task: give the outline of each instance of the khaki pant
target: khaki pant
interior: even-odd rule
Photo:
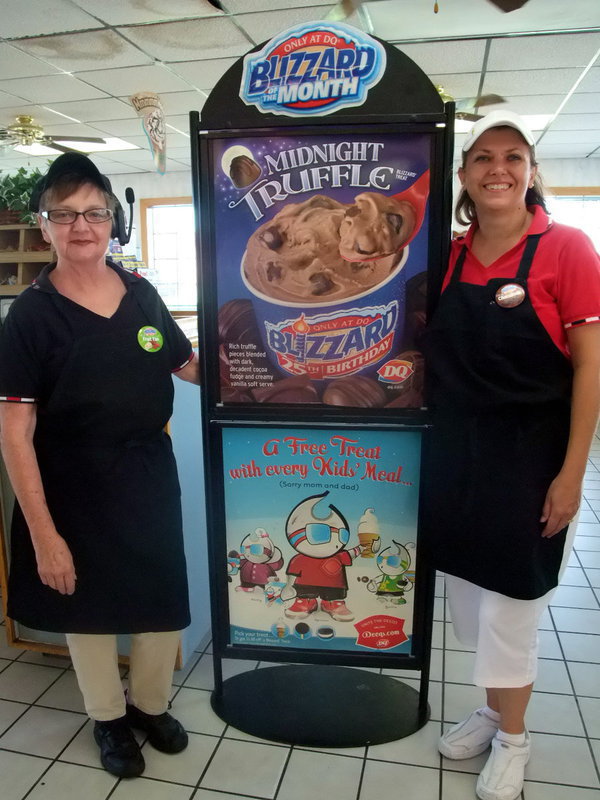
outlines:
[[[125,698],[119,670],[116,635],[78,634],[67,634],[66,638],[77,679],[88,715],[94,720],[105,721],[119,718],[125,714]],[[173,672],[180,639],[180,630],[167,632],[132,634],[127,700],[145,713],[156,715],[166,711],[171,691]]]

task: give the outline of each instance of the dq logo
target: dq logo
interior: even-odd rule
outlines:
[[[377,371],[380,380],[384,382],[398,384],[407,380],[414,372],[413,364],[409,361],[398,359],[392,359],[380,367]]]

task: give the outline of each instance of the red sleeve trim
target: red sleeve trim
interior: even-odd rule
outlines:
[[[4,402],[27,403],[35,403],[37,402],[35,398],[31,398],[14,396],[0,396],[0,402]]]
[[[193,350],[192,351],[190,357],[183,363],[179,366],[171,371],[173,372],[171,373],[176,373],[183,369],[184,368],[195,359],[195,354]]]
[[[596,322],[600,322],[600,316],[594,316],[590,317],[584,318],[565,324],[563,328],[568,329],[574,327],[578,327],[587,324]]]

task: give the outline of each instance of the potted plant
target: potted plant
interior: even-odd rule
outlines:
[[[0,173],[0,224],[9,224],[22,223],[35,224],[36,220],[35,214],[29,211],[29,198],[34,187],[43,174],[38,168],[30,170],[21,167],[14,172],[10,173]]]

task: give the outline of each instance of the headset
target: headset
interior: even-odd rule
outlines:
[[[88,176],[91,182],[101,188],[110,196],[114,207],[111,234],[112,239],[117,239],[122,246],[130,241],[133,222],[133,205],[135,201],[134,190],[128,186],[125,191],[125,197],[129,207],[129,225],[126,225],[123,207],[114,193],[109,179],[100,173],[94,164],[87,157],[79,153],[69,152],[62,155],[52,163],[47,174],[40,178],[32,191],[29,202],[29,210],[38,214],[41,196],[46,190],[50,186],[63,175],[68,174]]]
[[[122,246],[130,242],[133,222],[133,205],[135,201],[134,191],[131,187],[127,187],[125,191],[125,197],[129,207],[129,225],[126,227],[124,210],[117,197],[113,194],[112,189],[108,190],[111,196],[114,204],[113,221],[111,233],[111,238],[116,238]]]

